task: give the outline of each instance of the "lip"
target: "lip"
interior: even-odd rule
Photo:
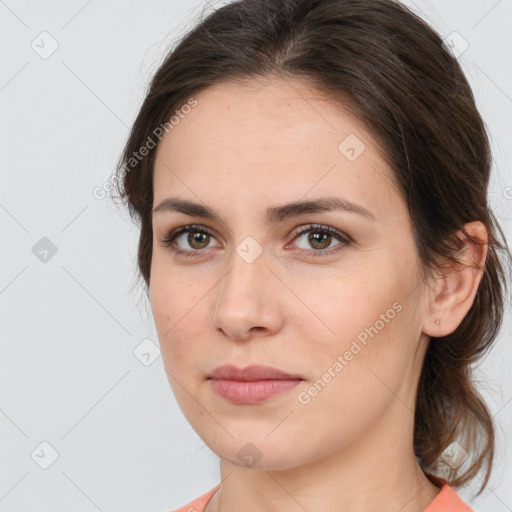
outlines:
[[[228,401],[235,404],[252,404],[264,401],[276,395],[291,389],[304,380],[302,377],[282,371],[273,367],[258,365],[252,365],[245,368],[241,369],[233,365],[224,365],[216,368],[208,377],[213,391]]]
[[[212,371],[208,378],[222,380],[248,381],[271,380],[303,380],[301,376],[285,372],[273,367],[261,365],[251,365],[244,368],[239,368],[234,365],[229,364],[219,366]]]

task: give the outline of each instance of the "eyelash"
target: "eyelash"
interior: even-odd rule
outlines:
[[[300,229],[295,235],[292,241],[302,235],[311,231],[316,232],[329,233],[341,243],[333,249],[308,250],[300,249],[314,257],[319,257],[329,255],[339,252],[352,243],[353,239],[349,236],[341,232],[330,227],[317,224],[312,224]],[[165,237],[160,239],[161,244],[165,247],[170,247],[173,241],[181,234],[190,232],[208,235],[214,237],[213,233],[209,230],[199,225],[192,224],[178,227],[168,233]],[[176,254],[182,255],[186,257],[194,257],[201,256],[205,249],[198,249],[189,251],[171,247],[171,250]]]

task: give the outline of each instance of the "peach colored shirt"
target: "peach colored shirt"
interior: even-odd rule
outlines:
[[[474,512],[459,496],[455,489],[447,484],[444,484],[436,497],[424,511],[425,512]],[[171,512],[203,512],[207,504],[211,499],[215,493],[220,487],[220,483],[217,486],[207,492],[186,505]]]

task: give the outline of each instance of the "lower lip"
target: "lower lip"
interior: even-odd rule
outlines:
[[[227,400],[237,404],[251,404],[263,401],[271,397],[295,387],[302,380],[271,380],[249,381],[240,381],[216,379],[210,379],[211,385],[214,391]]]

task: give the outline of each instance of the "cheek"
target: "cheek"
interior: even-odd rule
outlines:
[[[399,395],[407,404],[409,401],[400,390],[410,365],[412,351],[405,347],[404,330],[403,309],[385,324],[376,323],[372,310],[360,311],[360,316],[346,321],[343,327],[339,322],[340,332],[336,341],[329,347],[323,347],[322,353],[315,349],[310,355],[313,367],[309,375],[309,383],[304,388],[297,407],[309,418],[325,416],[326,410],[333,419],[328,428],[335,439],[343,432],[339,442],[346,442],[358,435],[361,429],[374,423],[385,408]],[[346,335],[341,332],[341,327],[345,328]]]
[[[154,320],[157,332],[163,359],[166,370],[188,389],[192,390],[198,382],[204,378],[202,372],[206,369],[200,367],[199,363],[204,360],[204,347],[208,342],[209,337],[207,333],[211,328],[209,321],[209,314],[211,297],[207,292],[212,286],[212,282],[199,278],[191,279],[190,269],[186,275],[175,267],[171,273],[164,265],[160,266],[155,261],[150,288],[150,297]],[[180,394],[180,386],[170,379],[171,386],[176,393]]]
[[[292,324],[296,323],[299,337],[302,341],[301,350],[313,364],[309,376],[311,380],[322,379],[322,375],[329,370],[336,375],[329,387],[364,395],[369,401],[386,391],[385,386],[379,382],[378,376],[393,386],[397,385],[400,372],[404,372],[414,350],[414,322],[411,315],[411,297],[404,283],[412,281],[412,277],[399,272],[391,264],[387,265],[382,257],[379,265],[367,266],[365,270],[340,272],[338,279],[297,280],[295,289],[297,293],[310,308],[310,313],[303,307],[296,311]]]
[[[385,315],[389,309],[388,317],[395,316],[394,303],[400,301],[400,289],[391,274],[382,268],[373,271],[369,269],[356,271],[348,269],[340,270],[337,276],[333,274],[304,279],[297,279],[293,286],[297,296],[301,299],[302,304],[295,308],[296,314],[295,320],[305,328],[309,327],[309,333],[316,335],[310,339],[327,346],[332,345],[337,345],[341,348],[361,333],[361,338],[364,338],[365,329],[371,326],[380,319],[381,314]]]
[[[162,249],[156,249],[153,254],[151,269],[151,282],[149,291],[153,314],[157,328],[164,334],[163,341],[170,337],[174,336],[174,333],[185,325],[195,325],[190,320],[191,316],[195,316],[205,298],[204,291],[200,278],[191,278],[190,270],[184,272],[170,260],[167,254],[162,254]]]

